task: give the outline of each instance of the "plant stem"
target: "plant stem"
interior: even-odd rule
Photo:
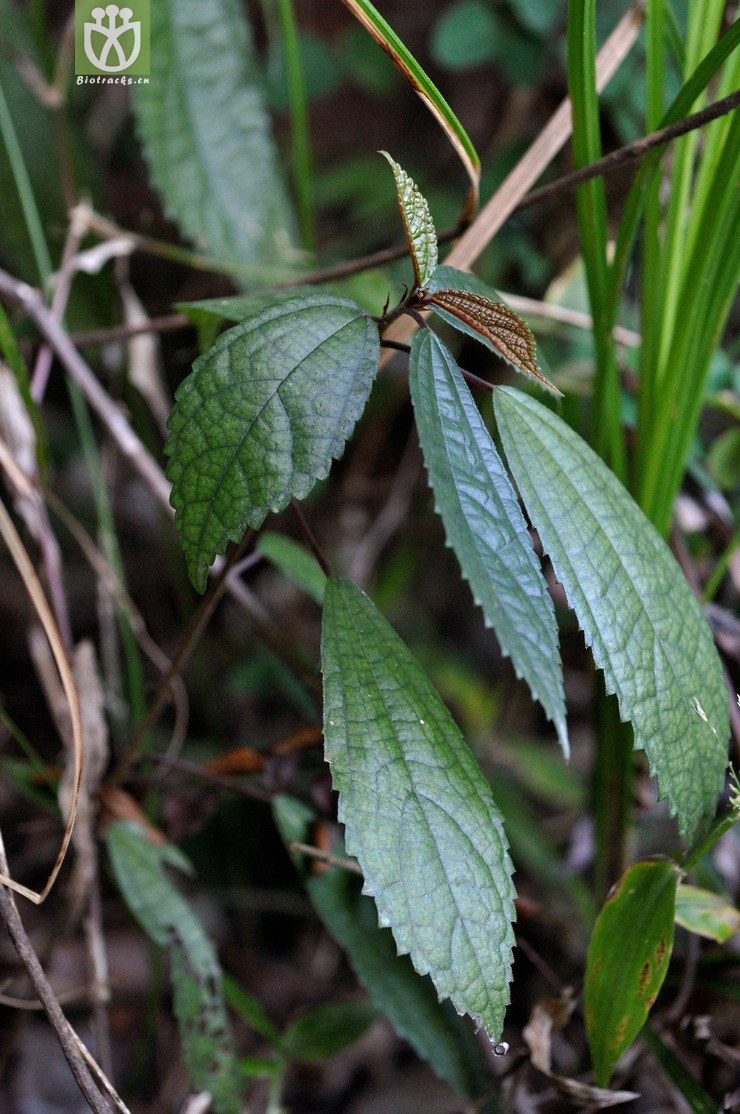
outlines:
[[[292,0],[276,0],[282,34],[288,94],[290,106],[293,156],[293,174],[302,244],[306,250],[312,252],[315,246],[312,188],[312,164],[305,85],[300,56],[300,46]]]
[[[594,327],[594,342],[596,359],[591,442],[621,480],[626,480],[626,455],[621,424],[619,382],[615,347],[612,335],[613,324],[610,301],[605,190],[603,180],[599,178],[587,181],[578,188],[577,203],[582,249]],[[576,167],[587,165],[601,156],[598,95],[596,79],[595,0],[568,0],[568,82],[573,111],[573,154]]]
[[[43,226],[18,138],[3,90],[0,83],[0,134],[3,140],[22,209],[39,277],[42,285],[46,286],[53,272],[53,268],[44,233]]]
[[[600,674],[596,680],[595,702],[596,714],[597,748],[593,780],[595,835],[594,881],[597,899],[603,900],[626,867],[626,834],[632,806],[633,762],[632,732],[629,725],[621,722],[616,698],[606,694]]]
[[[76,1036],[73,1032],[45,975],[26,933],[12,895],[4,886],[0,886],[0,915],[20,959],[56,1033],[66,1059],[82,1093],[95,1114],[112,1114],[113,1108],[109,1100],[101,1095],[80,1052]],[[0,838],[0,869],[5,874],[8,870],[4,849]]]

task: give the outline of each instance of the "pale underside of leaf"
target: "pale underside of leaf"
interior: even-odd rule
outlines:
[[[391,166],[395,180],[399,207],[402,217],[415,274],[415,287],[424,288],[430,280],[437,266],[438,256],[437,236],[428,203],[412,179],[403,169],[386,151],[380,151]]]
[[[517,499],[502,462],[452,355],[430,330],[420,332],[412,345],[410,386],[419,435],[438,511],[444,522],[448,540],[488,624],[494,628],[504,653],[511,657],[518,676],[523,677],[555,725],[566,757],[569,751],[557,628],[554,608]]]
[[[222,334],[212,348],[196,361],[192,374],[180,385],[169,424],[171,433],[166,449],[177,525],[194,584],[202,591],[209,566],[230,541],[239,541],[247,527],[258,528],[270,511],[280,511],[294,498],[303,498],[317,480],[327,476],[332,460],[339,456],[364,406],[377,370],[380,340],[376,325],[355,303],[329,295],[315,294],[275,305]]]
[[[497,352],[514,368],[533,379],[551,393],[561,397],[562,392],[544,376],[537,362],[534,337],[526,323],[516,313],[503,303],[466,290],[450,289],[434,289],[427,300],[435,307],[439,307],[466,324],[492,345]]]
[[[530,516],[583,629],[597,666],[604,671],[607,689],[618,697],[622,718],[633,724],[636,747],[645,750],[662,796],[666,797],[684,835],[693,836],[714,809],[724,782],[728,733],[728,697],[721,665],[708,624],[677,563],[660,536],[606,465],[561,419],[532,398],[508,387],[495,392],[495,411],[507,459]]]
[[[269,118],[263,101],[258,70],[244,13],[237,0],[151,0],[151,85],[135,86],[135,105],[138,127],[152,175],[168,211],[198,246],[219,260],[239,265],[268,281],[271,274],[285,273],[285,263],[295,262],[293,217],[280,174]]]
[[[459,1013],[468,1013],[497,1040],[508,998],[514,917],[512,871],[500,814],[482,775],[445,706],[406,647],[364,593],[347,581],[329,580],[325,596],[322,653],[326,753],[340,797],[340,817],[346,825],[347,848],[361,863],[367,892],[375,897],[381,924],[391,928],[400,953],[408,953],[418,972],[430,975],[441,998],[449,996]]]

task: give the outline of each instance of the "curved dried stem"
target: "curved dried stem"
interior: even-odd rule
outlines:
[[[57,668],[68,706],[73,757],[73,789],[70,810],[60,848],[51,872],[43,889],[39,893],[15,881],[4,873],[0,873],[0,882],[36,904],[42,904],[52,887],[63,862],[70,842],[79,800],[82,775],[83,739],[81,716],[77,691],[71,668],[58,627],[28,553],[3,502],[0,499],[0,531],[21,577],[48,640]]]

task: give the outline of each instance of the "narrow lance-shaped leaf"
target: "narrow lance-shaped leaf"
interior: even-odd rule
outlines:
[[[169,422],[171,434],[166,449],[177,524],[194,586],[203,591],[209,566],[230,540],[238,541],[247,527],[259,528],[269,511],[281,511],[293,498],[304,498],[316,481],[327,476],[332,459],[339,456],[366,402],[378,365],[379,337],[376,325],[355,302],[319,293],[274,305],[221,335],[213,347],[195,362],[192,374],[180,386]]]
[[[468,326],[482,339],[489,342],[496,352],[517,370],[533,379],[550,392],[558,396],[562,394],[557,387],[546,378],[539,367],[536,356],[536,347],[533,335],[527,324],[508,306],[479,294],[457,289],[433,289],[426,302],[442,309]]]
[[[459,1013],[468,1013],[497,1040],[508,999],[514,919],[512,872],[500,815],[485,780],[445,706],[406,647],[365,594],[349,582],[330,579],[325,593],[322,653],[326,753],[340,797],[340,818],[345,822],[347,849],[358,858],[365,880],[365,890],[376,898],[380,924],[391,928],[400,952],[409,954],[418,972],[430,975],[440,996],[450,998]]]
[[[633,725],[636,746],[645,750],[662,796],[666,796],[683,834],[693,837],[714,808],[723,786],[729,729],[728,698],[723,673],[708,624],[677,563],[660,536],[607,466],[574,431],[537,401],[509,387],[495,391],[495,411],[506,456],[530,516],[583,629],[597,666],[604,671],[607,688],[618,696],[621,715]]]
[[[292,215],[281,177],[247,22],[238,0],[202,0],[198,3],[182,3],[177,0],[151,0],[151,84],[135,86],[134,106],[144,153],[168,210],[197,245],[221,261],[231,263],[265,281],[284,272],[291,259]]]
[[[620,1055],[627,1049],[644,1025],[666,975],[673,946],[675,897],[680,872],[675,863],[663,861],[637,863],[626,872],[599,914],[589,944],[584,994],[584,1007],[588,1040],[598,1085],[605,1088]]]
[[[190,871],[190,864],[175,846],[167,844],[158,846],[149,841],[145,832],[134,823],[118,821],[109,827],[107,835],[109,856],[119,887],[130,910],[150,938],[159,946],[169,948],[171,953],[174,1006],[183,1047],[183,1056],[194,1088],[211,1092],[215,1114],[237,1114],[241,1107],[239,1073],[224,1001],[222,975],[213,946],[190,908],[164,872],[165,864]]]
[[[418,333],[412,344],[410,386],[418,432],[438,511],[442,517],[448,539],[488,624],[495,630],[503,652],[511,656],[517,675],[524,678],[556,727],[565,754],[569,754],[562,677],[554,608],[514,489],[459,368],[442,342],[428,329]]]
[[[337,867],[314,872],[305,856],[294,854],[293,859],[315,908],[330,934],[343,949],[358,979],[368,991],[376,1007],[388,1017],[396,1030],[434,1070],[460,1094],[473,1099],[486,1088],[486,1075],[481,1049],[470,1027],[457,1014],[449,1001],[440,1001],[430,978],[417,975],[408,956],[398,954],[390,929],[379,927],[375,902],[361,893],[360,879]],[[315,813],[298,800],[281,795],[273,801],[273,814],[285,843],[309,841]],[[342,855],[343,847],[334,847],[334,853]]]
[[[403,169],[386,151],[380,151],[391,166],[396,184],[398,202],[402,217],[414,269],[416,288],[424,288],[430,280],[437,266],[438,256],[437,236],[428,203],[412,179]]]

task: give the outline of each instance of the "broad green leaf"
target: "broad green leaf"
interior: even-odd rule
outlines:
[[[386,151],[380,151],[391,165],[396,185],[398,202],[402,217],[413,265],[415,278],[415,287],[424,288],[430,280],[437,266],[438,258],[438,246],[436,232],[428,203],[412,179],[403,169]]]
[[[219,324],[223,322],[239,323],[278,303],[305,296],[314,296],[316,289],[308,285],[275,290],[265,290],[246,294],[226,296],[176,304],[175,308],[186,315],[196,325],[205,320],[211,320]]]
[[[286,536],[271,532],[265,532],[260,535],[257,546],[259,552],[294,583],[306,592],[321,606],[323,600],[326,577],[313,554],[304,547]]]
[[[615,1064],[643,1027],[666,975],[673,945],[675,897],[679,874],[676,864],[666,861],[638,862],[626,872],[604,906],[595,924],[588,950],[584,997],[584,1007],[587,1035],[597,1082],[601,1088],[608,1085]]]
[[[293,1059],[315,1062],[334,1056],[357,1041],[377,1017],[374,1007],[366,1001],[353,1002],[328,1004],[305,1012],[289,1025],[282,1037],[281,1046],[283,1053]]]
[[[343,0],[345,5],[387,54],[404,77],[411,85],[440,125],[455,149],[465,168],[471,183],[471,188],[463,213],[470,217],[477,207],[480,177],[480,162],[477,153],[466,132],[440,92],[386,21],[369,0]]]
[[[135,86],[134,106],[143,147],[155,183],[170,214],[199,247],[221,261],[237,264],[268,280],[287,269],[294,223],[278,168],[277,156],[263,99],[248,25],[239,0],[203,0],[197,3],[178,0],[151,0],[151,83]]]
[[[365,890],[375,897],[381,925],[391,928],[400,952],[409,954],[417,971],[431,976],[440,997],[449,997],[459,1013],[469,1013],[495,1040],[499,1037],[508,1000],[514,916],[512,870],[500,815],[483,776],[445,706],[406,647],[366,595],[348,581],[329,579],[325,593],[322,650],[324,682],[324,736],[349,852],[358,858],[365,880]]]
[[[192,581],[198,590],[204,590],[208,567],[230,540],[239,541],[247,527],[259,528],[269,511],[280,511],[294,498],[304,498],[316,481],[327,476],[332,459],[339,456],[366,402],[378,365],[379,339],[376,324],[353,302],[319,293],[274,305],[221,335],[211,349],[195,362],[192,373],[180,386],[169,422],[171,434],[166,447],[176,520]]]
[[[676,923],[691,932],[713,940],[719,943],[724,943],[740,930],[740,911],[718,894],[686,884],[681,884],[678,888],[676,899],[675,917]]]
[[[294,854],[293,859],[315,908],[330,934],[345,952],[358,980],[368,991],[376,1007],[386,1015],[396,1030],[434,1070],[460,1094],[473,1099],[487,1086],[481,1051],[469,1025],[459,1017],[449,1001],[440,1001],[430,979],[416,974],[408,955],[399,955],[390,929],[379,927],[375,903],[371,898],[361,894],[361,880],[336,867],[315,874],[304,857]],[[279,795],[273,803],[274,816],[285,842],[307,842],[315,814],[298,800]],[[338,847],[334,852],[341,855],[344,848]]]
[[[662,796],[667,797],[682,834],[692,837],[713,812],[724,782],[729,702],[723,673],[708,624],[677,563],[659,535],[610,470],[574,431],[537,401],[509,387],[495,391],[495,411],[506,456],[530,516],[583,629],[597,666],[603,670],[608,691],[617,694],[622,718],[633,723],[635,746],[645,750]]]
[[[246,1079],[276,1079],[281,1078],[285,1067],[279,1059],[270,1059],[265,1057],[245,1056],[239,1058],[239,1068]]]
[[[562,675],[554,607],[532,545],[527,526],[503,464],[454,359],[444,345],[429,329],[420,331],[412,344],[410,386],[418,432],[437,507],[445,525],[447,538],[487,622],[495,631],[503,652],[511,657],[517,675],[524,678],[556,727],[565,755],[568,747]]]
[[[503,359],[518,371],[532,378],[547,390],[558,396],[563,393],[544,376],[537,362],[535,341],[532,332],[522,318],[502,302],[460,289],[436,289],[429,294],[428,300],[431,304],[444,310],[452,317],[462,322],[475,332],[478,339],[484,338]]]
[[[211,1092],[215,1114],[237,1114],[241,1108],[238,1070],[223,995],[222,976],[214,948],[194,914],[163,870],[165,864],[189,869],[189,863],[173,845],[158,846],[150,842],[142,828],[128,821],[118,821],[110,825],[107,836],[109,857],[120,890],[131,912],[147,934],[158,946],[170,949],[175,1014],[177,1018],[185,1063],[194,1089]]]

